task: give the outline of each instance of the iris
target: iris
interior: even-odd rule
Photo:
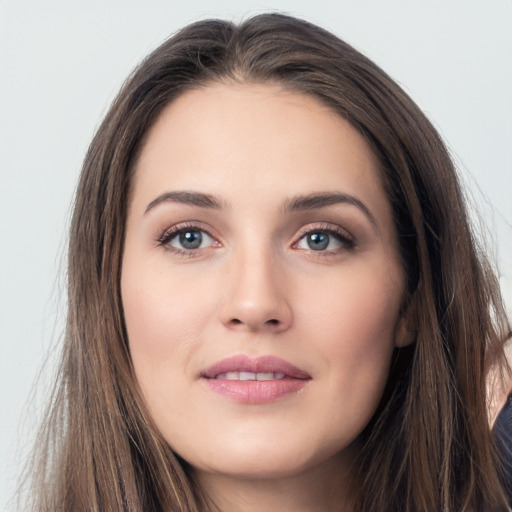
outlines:
[[[309,248],[313,250],[324,250],[328,246],[330,239],[328,233],[317,232],[307,235],[307,243]]]
[[[183,248],[188,249],[196,249],[200,247],[202,243],[202,235],[200,231],[187,231],[179,234],[179,241]]]

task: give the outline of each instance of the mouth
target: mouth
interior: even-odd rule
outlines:
[[[285,378],[287,374],[280,372],[259,372],[257,373],[245,371],[233,371],[231,372],[221,373],[215,376],[215,379],[226,380],[249,381],[259,381],[280,380]]]
[[[210,390],[227,398],[237,402],[250,404],[272,402],[286,395],[297,392],[304,388],[311,379],[309,374],[284,360],[273,356],[265,356],[254,359],[244,355],[240,355],[222,360],[202,372],[200,376]]]

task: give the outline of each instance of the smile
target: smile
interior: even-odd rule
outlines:
[[[279,372],[258,372],[260,373],[248,372],[243,371],[241,372],[229,372],[218,374],[214,379],[236,380],[241,381],[260,381],[279,380],[285,378],[285,373]]]
[[[253,404],[260,404],[275,401],[280,398],[297,392],[304,388],[311,379],[309,374],[288,362],[273,356],[265,356],[254,359],[244,355],[240,355],[222,360],[202,372],[200,376],[202,381],[207,385],[208,389],[238,403]]]

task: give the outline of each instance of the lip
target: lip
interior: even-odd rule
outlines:
[[[280,358],[272,356],[262,356],[254,359],[244,355],[238,355],[221,360],[200,373],[200,379],[213,391],[237,402],[251,404],[271,402],[291,393],[295,393],[305,387],[311,378],[307,372]],[[231,372],[272,373],[284,374],[284,377],[273,380],[229,380],[223,377],[217,379],[216,377]]]

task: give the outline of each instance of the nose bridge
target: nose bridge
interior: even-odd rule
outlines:
[[[285,279],[279,260],[274,251],[271,244],[259,241],[260,243],[253,243],[241,244],[233,253],[227,265],[226,286],[227,294],[223,305],[222,318],[223,323],[229,327],[254,331],[261,330],[279,331],[288,328],[291,321],[291,310],[286,292]]]

